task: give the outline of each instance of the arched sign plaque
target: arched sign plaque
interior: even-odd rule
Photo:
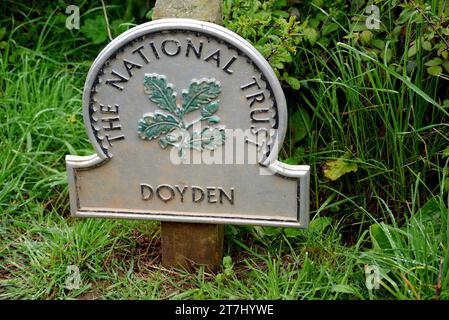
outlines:
[[[214,24],[187,19],[163,19],[138,26],[119,36],[104,49],[91,66],[83,92],[83,111],[85,127],[96,154],[89,156],[66,156],[72,215],[80,217],[147,219],[166,221],[306,227],[308,222],[309,165],[293,166],[277,161],[279,148],[282,144],[287,127],[287,112],[285,98],[278,80],[266,60],[246,41],[231,31]]]

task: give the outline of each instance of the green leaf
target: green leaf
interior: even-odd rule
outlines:
[[[319,33],[316,29],[309,27],[308,27],[304,29],[304,33],[305,37],[309,42],[312,46],[314,45],[319,38],[320,37]]]
[[[107,33],[106,24],[104,19],[102,15],[98,15],[94,18],[90,18],[85,21],[83,25],[80,29],[80,32],[84,34],[87,38],[91,39],[94,44],[100,44],[106,41],[108,37]]]
[[[337,30],[338,30],[339,27],[338,24],[334,23],[328,23],[330,24],[326,24],[322,30],[322,35],[324,36]]]
[[[183,111],[183,115],[193,111],[205,106],[211,102],[216,99],[221,92],[221,88],[219,82],[214,79],[206,79],[204,80],[196,81],[192,82],[188,90],[183,90],[182,97],[183,102],[182,105]]]
[[[427,51],[431,51],[432,50],[432,46],[430,42],[431,41],[423,41],[422,44],[422,48]]]
[[[369,44],[372,40],[374,35],[373,34],[372,32],[368,30],[365,30],[360,33],[360,39],[362,44],[365,45]]]
[[[367,29],[366,24],[363,22],[354,22],[350,27],[351,33],[354,32],[359,32]]]
[[[171,115],[167,115],[162,113],[156,112],[157,113],[144,115],[144,117],[139,120],[138,127],[138,132],[141,138],[151,140],[156,138],[162,134],[164,134],[174,130],[175,128],[179,127],[178,121]],[[164,141],[160,142],[161,146],[168,144],[168,140],[164,139]]]
[[[428,66],[427,71],[430,75],[437,76],[441,74],[443,70],[441,66],[437,65],[439,66],[435,66],[429,67]]]
[[[416,43],[414,44],[409,48],[408,52],[407,56],[408,54],[408,58],[410,58],[414,56],[415,54],[416,56],[417,50],[417,45]]]
[[[332,288],[332,292],[341,293],[352,294],[356,294],[356,290],[352,287],[348,285],[340,284],[336,285],[333,285]]]
[[[441,227],[441,213],[443,212],[443,208],[441,208],[438,198],[431,198],[421,207],[413,217],[413,219],[421,224],[428,222],[433,225],[436,232],[438,233]]]
[[[223,257],[223,265],[225,269],[232,269],[233,267],[232,258],[230,256],[227,256]]]
[[[300,81],[294,77],[289,76],[285,78],[285,79],[289,85],[290,85],[292,89],[296,90],[300,89]]]
[[[319,217],[312,220],[309,225],[309,231],[311,232],[318,233],[322,233],[325,229],[327,226],[331,225],[332,221],[332,218],[328,217]]]
[[[292,238],[296,238],[297,237],[304,234],[304,230],[297,228],[284,228],[283,233],[284,231],[285,236]]]
[[[162,109],[170,112],[177,115],[179,111],[176,104],[176,94],[173,90],[173,85],[167,82],[165,76],[153,73],[155,74],[145,74],[144,79],[144,84],[145,92],[147,93],[150,100],[158,105],[158,107]]]
[[[380,49],[378,50],[383,50],[385,47],[385,42],[383,40],[377,39],[375,39],[371,41],[371,45],[375,48]]]
[[[449,73],[449,60],[445,60],[442,64],[442,65],[445,70],[445,71]]]
[[[443,152],[442,157],[443,155],[443,158],[449,157],[449,146],[447,147],[446,148]]]
[[[391,246],[387,236],[386,236],[383,223],[379,224],[374,224],[370,226],[369,231],[370,237],[373,244],[374,248],[380,250],[391,249]]]
[[[351,172],[356,172],[358,168],[357,164],[353,162],[347,160],[352,156],[348,151],[347,153],[338,159],[337,160],[327,161],[324,167],[324,175],[330,180],[334,181],[338,179],[345,174]]]
[[[0,40],[2,40],[6,33],[6,28],[2,27],[1,29],[0,27]]]
[[[116,37],[122,33],[128,30],[129,26],[129,22],[126,21],[122,19],[116,19],[118,20],[113,20],[110,26],[112,30],[113,36]]]
[[[303,139],[307,134],[309,130],[310,126],[310,118],[308,112],[304,108],[300,108],[299,110],[293,113],[289,120],[289,129],[291,142],[294,144],[299,141]]]
[[[423,65],[430,67],[437,66],[441,65],[443,61],[441,60],[443,59],[436,57],[438,58],[435,58],[431,60],[430,60]]]
[[[219,100],[215,100],[207,105],[201,110],[201,114],[203,117],[207,117],[211,116],[217,112],[219,105]]]

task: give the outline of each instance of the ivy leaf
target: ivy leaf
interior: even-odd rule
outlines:
[[[443,70],[441,66],[439,65],[437,66],[432,66],[427,68],[427,71],[430,75],[437,76],[441,74]]]
[[[158,105],[162,109],[174,114],[177,115],[179,111],[176,104],[176,94],[173,90],[173,85],[167,82],[165,76],[153,73],[155,74],[145,74],[144,79],[144,84],[145,92],[147,93],[150,100]]]
[[[357,164],[353,162],[348,161],[351,154],[348,152],[338,159],[336,160],[326,162],[324,170],[324,175],[331,180],[334,181],[338,179],[345,174],[351,172],[356,172],[358,168]]]
[[[432,59],[425,63],[424,65],[430,67],[437,66],[441,65],[443,61],[442,60],[442,59],[437,57],[437,58]]]
[[[167,115],[162,113],[156,112],[158,113],[144,115],[144,117],[139,120],[138,129],[141,138],[151,140],[156,138],[161,135],[172,131],[179,126],[178,121],[171,115]],[[160,144],[164,149],[164,145],[168,144],[168,140],[164,139]]]
[[[186,114],[202,107],[216,99],[221,92],[221,88],[219,82],[214,79],[203,79],[205,80],[196,81],[192,82],[188,90],[183,90],[182,95],[183,104],[182,105],[183,111],[182,109],[183,114]]]
[[[219,100],[215,100],[204,107],[201,111],[201,115],[204,117],[209,117],[216,113],[218,109],[219,105]]]
[[[100,44],[106,41],[108,37],[107,33],[106,24],[104,18],[100,15],[98,15],[94,18],[88,18],[80,29],[80,32],[84,34],[86,37],[91,39],[94,44]]]

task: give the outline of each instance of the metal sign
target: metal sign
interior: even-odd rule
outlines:
[[[163,19],[138,26],[124,33],[109,44],[95,60],[89,72],[83,93],[83,111],[85,127],[96,154],[89,156],[66,156],[71,210],[73,216],[86,217],[146,219],[166,221],[308,227],[309,166],[293,166],[278,162],[277,157],[285,135],[287,123],[286,103],[280,84],[268,63],[249,43],[231,31],[214,24],[186,19]]]

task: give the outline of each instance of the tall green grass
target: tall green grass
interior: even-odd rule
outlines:
[[[420,51],[416,58],[417,64],[412,71],[408,70],[409,62],[406,57],[398,63],[389,63],[381,57],[372,57],[363,50],[351,45],[341,43],[332,49],[321,46],[319,51],[300,47],[294,63],[298,71],[305,64],[314,71],[310,77],[301,81],[302,87],[298,94],[289,96],[291,112],[305,108],[311,117],[307,137],[300,146],[306,150],[300,160],[313,166],[313,203],[317,208],[326,196],[337,191],[354,200],[357,205],[364,208],[377,218],[389,219],[388,210],[392,211],[400,223],[404,221],[403,213],[409,211],[408,207],[413,201],[413,206],[420,207],[429,199],[439,192],[442,154],[449,142],[448,126],[449,110],[441,104],[449,95],[446,80],[426,75]],[[322,173],[327,161],[336,159],[347,153],[352,155],[349,161],[357,164],[359,171],[347,175],[334,182],[327,180]],[[363,223],[367,217],[356,207],[348,207],[339,214],[347,217],[348,221]],[[419,191],[414,195],[412,185],[418,175],[424,183],[419,186]],[[295,154],[295,147],[287,143],[285,148],[286,158]]]

